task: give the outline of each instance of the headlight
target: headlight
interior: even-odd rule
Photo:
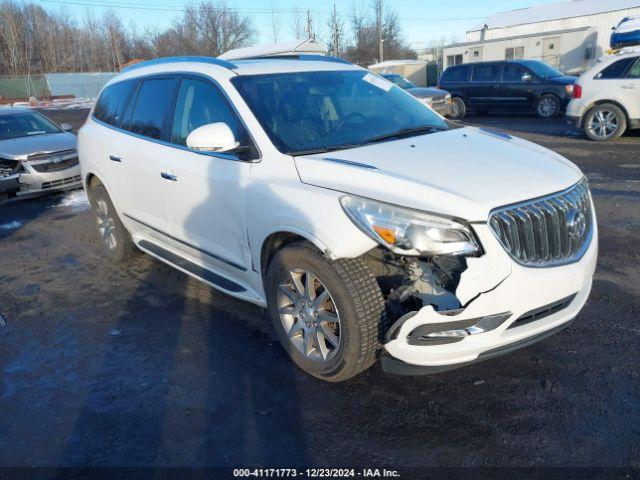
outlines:
[[[418,99],[421,100],[423,102],[428,104],[432,102],[433,100],[433,98],[431,97],[422,97]]]
[[[452,219],[354,196],[347,195],[340,198],[340,202],[345,212],[355,225],[374,240],[398,254],[414,256],[425,255],[468,255],[476,253],[480,250],[469,227]]]

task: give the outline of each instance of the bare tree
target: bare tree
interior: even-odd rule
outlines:
[[[291,17],[291,32],[293,36],[297,39],[302,39],[305,35],[305,18],[302,11],[296,6],[294,6],[292,12]]]
[[[281,26],[281,15],[279,11],[279,3],[275,0],[270,0],[269,6],[271,13],[271,28],[272,40],[274,43],[278,42],[280,34]]]
[[[337,12],[335,3],[334,2],[332,13],[328,21],[327,26],[331,38],[329,44],[329,50],[333,56],[339,57],[344,48],[344,22]]]
[[[224,4],[207,1],[186,8],[183,14],[174,20],[171,26],[163,32],[150,27],[140,33],[133,22],[126,28],[114,12],[108,11],[99,20],[89,13],[78,23],[64,9],[52,14],[34,3],[20,3],[16,0],[0,0],[0,74],[35,74],[55,72],[92,71],[114,71],[130,60],[183,54],[218,55],[227,50],[249,45],[255,37],[255,32],[249,18],[241,15]]]

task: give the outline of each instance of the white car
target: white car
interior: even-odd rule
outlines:
[[[227,61],[218,59],[186,57],[151,60],[126,69],[106,85],[79,136],[79,153],[83,177],[106,254],[114,262],[123,261],[137,248],[230,295],[268,308],[274,329],[292,360],[305,372],[328,381],[342,381],[359,374],[381,357],[386,371],[409,374],[437,372],[489,358],[529,344],[564,328],[578,313],[589,296],[597,255],[596,220],[586,179],[575,165],[552,151],[502,133],[451,124],[399,87],[350,63],[330,57],[300,55]]]
[[[640,128],[640,49],[631,52],[606,57],[600,62],[582,74],[577,80],[573,90],[573,97],[568,106],[566,114],[572,123],[583,129],[586,135],[591,139],[597,141],[606,141],[619,137],[628,129],[635,129]]]

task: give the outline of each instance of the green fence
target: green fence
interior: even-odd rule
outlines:
[[[51,94],[48,83],[44,75],[32,75],[28,76],[0,76],[0,97],[6,100],[26,99],[33,95],[39,98],[49,97]]]

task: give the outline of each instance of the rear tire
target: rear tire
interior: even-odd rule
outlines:
[[[552,94],[543,94],[536,102],[535,107],[536,113],[538,117],[547,119],[556,117],[560,114],[561,110],[561,104],[560,99],[556,96]]]
[[[384,302],[379,286],[368,267],[359,259],[343,259],[331,261],[307,243],[295,243],[280,250],[269,265],[265,281],[269,312],[272,323],[282,345],[295,364],[305,372],[320,379],[331,382],[345,381],[361,373],[373,364],[381,347],[380,339],[386,326],[386,314]]]
[[[613,104],[605,103],[595,106],[587,112],[584,118],[583,127],[586,136],[593,141],[604,142],[620,137],[627,130],[627,122],[625,113],[620,108]]]
[[[92,185],[88,193],[89,200],[93,211],[97,227],[98,238],[104,252],[113,263],[120,263],[125,261],[132,257],[138,250],[132,240],[130,235],[122,223],[111,201],[107,191],[102,184],[98,183]]]
[[[452,101],[451,112],[450,117],[455,120],[460,120],[464,118],[467,114],[467,107],[465,101],[460,97],[453,97]]]

